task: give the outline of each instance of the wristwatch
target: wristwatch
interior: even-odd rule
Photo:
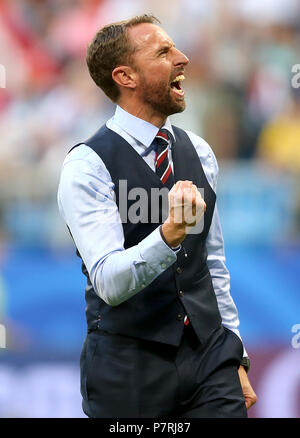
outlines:
[[[243,357],[241,362],[239,363],[245,368],[246,372],[247,373],[248,373],[250,368],[250,361],[249,357],[245,356],[247,357]]]

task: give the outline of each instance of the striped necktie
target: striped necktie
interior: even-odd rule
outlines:
[[[156,152],[155,163],[155,170],[160,179],[164,185],[171,189],[175,183],[174,178],[172,171],[171,162],[170,164],[168,156],[169,136],[166,130],[160,130],[157,134],[153,142],[154,148]]]
[[[160,178],[163,184],[169,188],[169,191],[175,183],[171,165],[168,158],[169,134],[164,130],[160,130],[157,134],[153,143],[155,151],[156,151],[155,164],[156,173]],[[187,326],[190,324],[188,317],[185,314],[184,321],[184,325]]]

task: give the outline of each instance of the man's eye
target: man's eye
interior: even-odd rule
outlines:
[[[165,49],[161,51],[159,55],[160,55],[160,56],[165,54],[168,53],[169,49]]]

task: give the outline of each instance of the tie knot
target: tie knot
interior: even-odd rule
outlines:
[[[174,183],[174,177],[172,171],[171,163],[170,163],[168,155],[169,143],[169,137],[168,133],[164,130],[159,130],[155,138],[154,142],[154,146],[156,151],[156,155],[155,162],[156,173],[159,177],[162,183],[169,188],[169,190],[173,187]]]
[[[160,130],[157,134],[154,141],[154,144],[156,152],[159,154],[168,147],[169,141],[169,137],[167,132],[163,130]]]
[[[159,130],[159,131],[156,136],[157,141],[161,144],[162,144],[162,143],[166,145],[167,143],[168,145],[169,140],[169,136],[166,130]]]

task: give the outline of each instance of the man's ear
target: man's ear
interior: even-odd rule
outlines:
[[[130,88],[134,89],[136,86],[136,77],[134,72],[131,67],[127,66],[118,66],[113,70],[112,75],[113,80],[121,87]]]

